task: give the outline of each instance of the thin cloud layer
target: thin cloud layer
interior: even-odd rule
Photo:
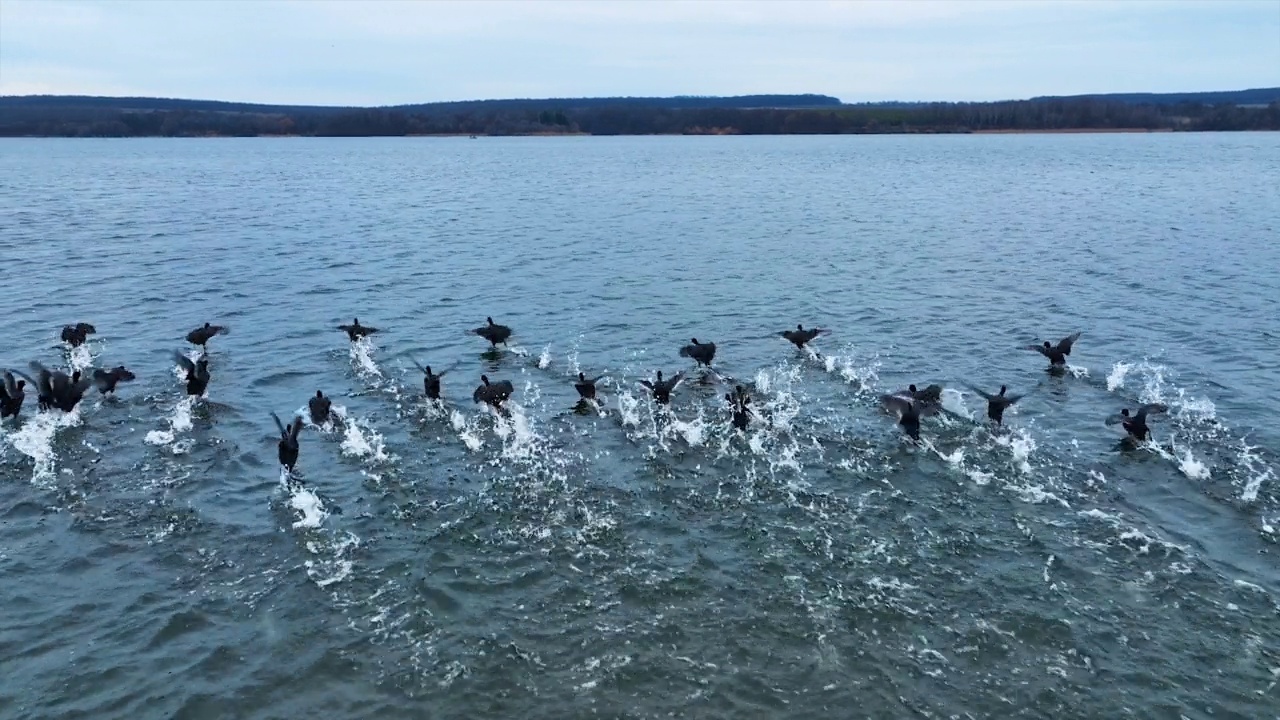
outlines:
[[[138,2],[4,0],[0,2],[0,94],[78,94],[161,96],[277,103],[372,105],[483,98],[787,93],[824,92],[850,102],[886,100],[987,100],[1093,92],[1218,90],[1280,85],[1280,2],[1267,0],[1232,2],[1148,1],[1115,3],[1050,1],[765,2],[711,1],[331,2],[321,0]]]

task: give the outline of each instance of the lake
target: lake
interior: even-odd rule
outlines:
[[[138,376],[107,399],[92,389],[72,413],[38,410],[34,391],[0,436],[0,718],[841,717],[1264,717],[1280,707],[1280,434],[1274,424],[1280,393],[1280,133],[1107,135],[123,140],[0,140],[0,243],[5,255],[0,365],[29,373],[32,360],[64,370],[127,366]],[[320,389],[346,420],[303,429],[295,481],[281,473],[271,411],[287,421]],[[924,420],[919,445],[907,440],[879,396],[936,382],[946,411]],[[230,328],[207,345],[211,382],[205,398],[187,400],[172,353],[195,354],[184,335],[207,321]],[[1147,402],[1168,406],[1150,419],[1154,442],[1133,446],[1107,417]],[[472,402],[481,374],[515,386],[505,414]],[[978,394],[1005,385],[1022,398],[993,429]],[[1065,373],[1026,346],[1079,332]],[[657,409],[639,380],[685,372],[668,409]],[[737,383],[752,393],[753,421],[736,431],[723,396]],[[600,375],[600,410],[577,407],[576,374]],[[426,401],[415,361],[446,373],[441,404]],[[693,338],[718,344],[712,372],[678,353]],[[472,332],[489,317],[515,331],[496,351]],[[831,330],[800,352],[779,335],[799,324]],[[97,327],[86,346],[64,348],[58,331],[78,321]],[[354,344],[336,327],[355,318],[382,331]]]

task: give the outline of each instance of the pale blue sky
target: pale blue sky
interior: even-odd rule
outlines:
[[[616,0],[503,2],[267,0],[98,1],[0,0],[0,94],[78,94],[159,96],[258,102],[372,105],[483,98],[824,92],[850,102],[885,100],[984,100],[1097,92],[1227,90],[1280,85],[1280,0],[1118,0],[1114,2],[918,0],[883,2],[693,0],[678,2]]]

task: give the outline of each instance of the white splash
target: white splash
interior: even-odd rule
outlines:
[[[451,410],[449,417],[450,424],[468,449],[473,452],[480,450],[483,445],[483,440],[480,434],[478,424],[456,410]]]
[[[177,402],[169,417],[164,419],[169,428],[165,430],[154,430],[149,432],[144,439],[146,443],[159,446],[167,445],[173,443],[179,433],[190,431],[193,427],[192,413],[197,397],[186,395]]]
[[[341,450],[343,454],[350,457],[367,458],[376,463],[388,462],[394,460],[394,456],[387,453],[383,436],[371,427],[365,420],[355,418],[344,421],[344,438],[341,444]]]
[[[542,350],[537,363],[537,367],[540,369],[545,369],[550,366],[552,359],[550,348],[550,345],[546,345]]]
[[[349,348],[349,357],[359,373],[379,378],[383,377],[382,372],[372,357],[375,348],[368,335],[350,343]]]
[[[1238,457],[1240,466],[1248,477],[1241,492],[1241,500],[1245,502],[1255,502],[1263,482],[1274,481],[1275,477],[1274,469],[1266,465],[1262,459],[1253,452],[1259,448],[1250,446],[1242,439],[1240,443],[1240,451]]]
[[[1030,475],[1033,471],[1028,459],[1038,446],[1027,428],[1014,428],[1008,434],[994,435],[994,441],[998,444],[1009,449],[1011,453],[1013,462],[1024,475]]]
[[[1190,448],[1184,448],[1178,456],[1178,466],[1180,471],[1189,478],[1196,480],[1203,480],[1210,478],[1210,472],[1204,463],[1194,458]]]
[[[39,412],[22,425],[20,429],[5,437],[15,449],[33,460],[32,483],[52,480],[56,476],[55,468],[58,457],[53,445],[57,432],[61,429],[80,425],[82,420],[79,405],[68,414],[56,409]]]
[[[299,488],[292,492],[289,501],[290,507],[301,514],[301,518],[292,524],[293,529],[318,528],[329,515],[319,497],[310,490],[305,488]]]
[[[85,372],[93,366],[94,358],[88,344],[73,347],[69,353],[69,365],[71,370]]]
[[[1121,362],[1117,362],[1113,366],[1106,379],[1106,384],[1108,392],[1112,392],[1124,387],[1126,378],[1130,370],[1133,366],[1129,363]]]

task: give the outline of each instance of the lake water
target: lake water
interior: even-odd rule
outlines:
[[[129,366],[139,377],[105,402],[94,391],[74,413],[38,412],[34,396],[0,437],[0,718],[838,717],[1271,718],[1280,706],[1280,434],[1274,424],[1280,396],[1280,133],[972,136],[132,140],[0,140],[1,365]],[[346,430],[305,428],[295,488],[281,481],[271,410],[287,419],[321,388],[346,415]],[[911,445],[877,403],[882,392],[943,383],[948,414],[925,420],[922,446]],[[206,320],[232,329],[211,342],[208,398],[187,402],[171,354]],[[1166,402],[1150,446],[1128,448],[1107,416],[1143,402]],[[995,432],[967,383],[1026,395]],[[732,430],[722,397],[734,381],[752,388],[757,418],[744,434]],[[470,401],[482,372],[516,385],[509,417]],[[1024,345],[1083,331],[1062,377]],[[668,415],[655,410],[637,380],[686,369]],[[577,371],[604,375],[601,414],[573,413]],[[428,405],[411,358],[448,373],[443,406]],[[677,354],[690,337],[717,342],[716,378]],[[509,349],[494,353],[470,331],[491,317],[516,329]],[[805,354],[778,336],[797,323],[832,329]],[[73,354],[57,342],[61,325],[91,321],[99,333]],[[355,317],[384,331],[354,346],[336,326]]]

